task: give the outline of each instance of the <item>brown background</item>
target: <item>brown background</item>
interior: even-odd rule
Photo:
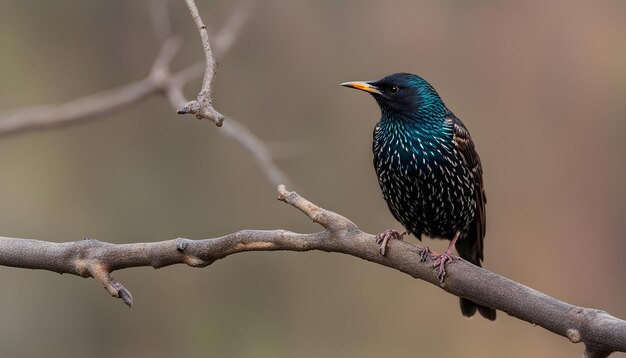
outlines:
[[[371,163],[371,132],[380,113],[369,96],[337,86],[344,81],[373,79],[398,70],[419,73],[434,85],[452,110],[468,124],[482,158],[489,201],[485,267],[568,302],[602,309],[626,318],[626,174],[626,65],[626,3],[618,1],[579,2],[565,1],[491,2],[259,1],[246,28],[230,53],[221,59],[214,92],[216,108],[241,121],[280,153],[279,165],[289,174],[301,194],[319,204],[343,214],[371,233],[398,227],[381,198]],[[395,356],[400,357],[566,357],[579,356],[583,347],[501,313],[495,323],[461,317],[456,298],[403,274],[347,256],[317,253],[246,253],[230,257],[203,270],[179,266],[154,271],[150,268],[129,269],[115,274],[134,293],[135,305],[130,311],[91,280],[46,272],[0,268],[0,356],[5,357],[140,357],[241,357]],[[319,229],[297,211],[275,200],[276,193],[248,155],[210,123],[176,115],[164,98],[154,97],[122,112],[85,125],[0,138],[0,235],[62,242],[88,237],[117,243],[164,240],[176,237],[207,238],[246,228],[310,231]],[[58,103],[145,77],[159,48],[151,23],[148,1],[4,1],[0,5],[0,111],[47,103]],[[179,69],[202,58],[198,36],[183,1],[171,1],[173,28],[186,42],[174,65]],[[218,29],[234,3],[200,1],[198,5],[206,23]],[[186,87],[189,98],[198,92],[199,81]],[[444,249],[445,242],[425,241],[436,250]]]

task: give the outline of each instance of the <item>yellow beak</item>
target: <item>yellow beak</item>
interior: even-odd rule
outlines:
[[[350,88],[352,88],[364,91],[375,94],[382,94],[382,93],[379,88],[368,83],[366,82],[356,81],[354,82],[346,82],[339,85]]]

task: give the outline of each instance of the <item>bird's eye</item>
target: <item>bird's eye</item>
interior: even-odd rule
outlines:
[[[393,94],[397,93],[399,89],[397,86],[393,86],[390,88],[390,92]]]

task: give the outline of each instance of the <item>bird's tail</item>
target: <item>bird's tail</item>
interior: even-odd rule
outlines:
[[[482,252],[481,251],[478,240],[473,240],[469,237],[461,237],[456,244],[456,248],[461,258],[465,259],[475,265],[481,267]],[[472,317],[477,311],[485,318],[492,321],[496,319],[496,310],[479,304],[465,298],[460,298],[460,306],[463,316],[468,317]]]
[[[496,313],[495,309],[480,305],[472,301],[465,298],[460,298],[460,305],[463,316],[467,317],[471,317],[475,314],[477,310],[483,317],[493,322],[496,318]]]

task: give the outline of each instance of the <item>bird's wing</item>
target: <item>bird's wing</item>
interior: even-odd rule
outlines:
[[[450,113],[447,120],[452,127],[453,133],[453,142],[458,152],[466,165],[473,172],[474,186],[474,195],[477,206],[477,211],[475,219],[470,225],[468,235],[476,235],[476,242],[478,250],[478,259],[483,260],[483,241],[486,231],[486,218],[485,205],[487,201],[483,183],[482,170],[481,162],[469,132],[461,120],[457,118],[454,114]]]

